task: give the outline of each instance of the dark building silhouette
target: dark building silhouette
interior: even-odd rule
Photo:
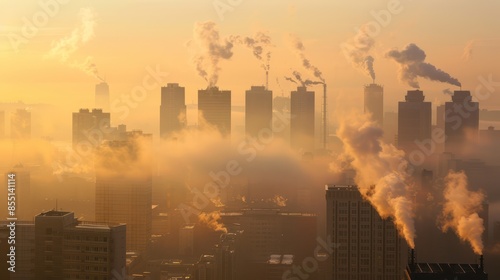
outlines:
[[[110,104],[109,85],[105,82],[103,81],[95,86],[95,107],[101,109],[105,111],[109,111],[110,109]]]
[[[198,111],[199,115],[198,120],[199,126],[209,125],[213,126],[219,130],[221,134],[226,136],[231,134],[231,91],[221,90],[217,87],[213,87],[205,90],[198,90]]]
[[[31,138],[31,112],[26,109],[18,109],[12,113],[10,126],[11,136],[12,139],[22,140],[26,140]]]
[[[414,250],[409,255],[409,261],[405,271],[405,275],[404,280],[442,280],[446,279],[461,280],[488,280],[488,275],[484,270],[484,261],[482,255],[480,258],[479,264],[465,264],[443,263],[416,263]]]
[[[446,137],[445,144],[445,151],[461,156],[465,154],[468,148],[477,143],[478,139],[479,121],[479,102],[472,102],[472,97],[470,91],[463,91],[454,91],[451,102],[446,102],[445,107],[445,133]]]
[[[173,133],[181,130],[185,128],[187,124],[186,113],[185,92],[185,88],[180,86],[176,83],[170,83],[165,87],[161,88],[160,122],[160,133],[161,137],[167,137]]]
[[[327,214],[327,236],[331,237],[331,241],[340,246],[333,248],[333,252],[328,261],[328,280],[371,279],[400,280],[403,273],[400,254],[403,242],[392,219],[382,219],[374,208],[369,202],[362,198],[356,185],[326,185]]]
[[[10,257],[6,255],[10,252],[10,246],[13,244],[9,244],[10,228],[6,226],[9,225],[10,221],[0,221],[0,279],[5,280],[14,280],[35,279],[35,263],[36,259],[35,252],[35,226],[33,221],[25,221],[17,220],[15,226],[16,248],[15,252],[16,264],[14,273],[8,271]]]
[[[386,142],[394,145],[397,146],[398,121],[398,113],[396,112],[385,112],[384,115],[384,122],[383,126],[384,134],[384,139]]]
[[[252,86],[251,89],[246,91],[245,98],[245,124],[246,134],[250,136],[257,137],[259,133],[265,129],[267,130],[271,129],[272,113],[273,108],[273,104],[272,91],[268,90],[263,86]]]
[[[407,92],[405,99],[405,102],[399,102],[398,111],[398,147],[406,152],[408,156],[412,157],[412,152],[418,150],[417,142],[420,142],[431,139],[432,117],[432,113],[431,102],[424,102],[425,97],[422,91],[418,90],[412,90]]]
[[[74,217],[74,213],[53,210],[39,214],[35,218],[34,229],[35,275],[35,279],[112,279],[115,273],[121,274],[125,267],[125,242],[126,226],[122,224],[107,224],[79,221]]]
[[[372,120],[376,122],[380,127],[383,127],[383,123],[384,113],[383,109],[384,105],[383,98],[383,86],[376,84],[370,84],[365,86],[364,91],[364,113],[368,113],[372,115]]]
[[[109,139],[109,135],[111,131],[110,124],[110,113],[106,113],[101,109],[94,109],[91,111],[88,109],[80,109],[78,113],[73,113],[72,118],[72,143],[75,148],[79,145],[84,145],[84,143],[96,146],[104,141]]]
[[[144,252],[148,247],[152,229],[152,175],[151,134],[144,134],[140,131],[127,132],[126,140],[105,141],[96,152],[96,170],[95,213],[96,221],[108,223],[125,223],[127,227],[127,251],[133,251],[139,253]]]
[[[308,91],[306,87],[298,87],[296,91],[291,92],[290,141],[292,148],[299,150],[305,153],[310,152],[308,153],[314,152],[315,146],[315,91]]]

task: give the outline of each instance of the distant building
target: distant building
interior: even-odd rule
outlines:
[[[152,173],[151,134],[144,134],[140,131],[127,132],[127,139],[122,141],[107,141],[97,150],[96,169],[96,201],[95,216],[97,221],[108,223],[125,223],[127,227],[127,251],[144,252],[147,248],[151,239],[152,223]]]
[[[315,91],[308,91],[306,87],[298,87],[296,91],[291,91],[290,132],[290,141],[292,148],[299,150],[305,153],[312,153],[315,149]]]
[[[384,117],[384,122],[383,126],[384,134],[384,140],[388,143],[397,146],[398,124],[398,113],[396,112],[385,112]]]
[[[85,147],[79,147],[85,143],[88,145],[97,146],[105,140],[109,140],[109,135],[111,131],[110,124],[110,113],[106,113],[101,109],[94,109],[91,111],[88,109],[80,109],[79,112],[73,113],[72,118],[72,140],[74,148],[87,148]]]
[[[264,264],[262,268],[263,272],[263,277],[259,279],[268,280],[282,280],[284,274],[288,271],[293,271],[294,263],[294,255],[286,255],[274,254],[270,256],[268,261]],[[294,279],[292,278],[285,278],[288,279]],[[310,277],[308,274],[308,280]]]
[[[398,111],[398,147],[406,152],[406,153],[410,158],[412,156],[412,152],[419,150],[418,142],[431,139],[432,117],[431,102],[424,102],[425,97],[422,91],[418,90],[412,90],[407,92],[405,99],[405,102],[399,102]]]
[[[198,120],[199,126],[202,127],[206,124],[213,126],[221,132],[221,134],[226,136],[231,134],[231,91],[221,90],[217,87],[213,87],[205,90],[198,90],[198,111],[199,115]]]
[[[180,86],[176,83],[170,83],[165,87],[161,88],[160,122],[160,133],[161,137],[169,137],[172,133],[177,132],[185,128],[187,124],[186,113],[185,92],[185,88]]]
[[[193,225],[187,225],[179,229],[179,255],[184,256],[192,256],[194,252],[194,236],[195,226]]]
[[[104,111],[109,111],[110,109],[110,104],[109,85],[105,82],[103,81],[95,86],[95,108],[101,109]]]
[[[259,133],[263,133],[264,129],[269,131],[272,127],[271,128],[273,106],[273,102],[272,91],[268,90],[263,86],[252,86],[251,89],[246,91],[245,98],[245,124],[246,134],[250,136],[257,137],[259,136]],[[265,133],[266,137],[270,137],[266,135],[269,133]]]
[[[220,242],[215,247],[216,273],[216,280],[238,280],[242,278],[237,278],[238,273],[241,273],[244,264],[239,260],[241,259],[237,257],[242,257],[245,253],[240,246],[241,242],[239,233],[229,233],[221,235]]]
[[[445,151],[455,154],[460,156],[464,154],[468,147],[472,146],[477,143],[479,126],[479,102],[472,102],[472,97],[470,91],[454,91],[451,102],[446,102],[445,107],[445,133],[446,137],[445,144]]]
[[[403,269],[400,258],[402,240],[392,219],[383,220],[372,205],[362,198],[357,187],[353,185],[326,185],[327,213],[327,236],[331,237],[331,243],[340,245],[333,249],[333,254],[328,260],[328,280],[372,279],[395,280],[401,280]]]
[[[126,226],[122,224],[103,224],[92,222],[83,222],[76,220],[73,213],[53,210],[39,214],[35,218],[34,229],[35,275],[35,279],[112,279],[114,273],[121,273],[125,266],[125,242]]]
[[[196,272],[196,276],[195,279],[200,280],[224,280],[220,278],[216,278],[216,263],[215,256],[213,255],[202,255],[199,260],[197,264]]]
[[[22,140],[26,140],[31,138],[31,112],[25,109],[18,109],[12,113],[10,126],[11,136],[12,139]]]
[[[372,115],[372,120],[377,123],[381,127],[383,127],[384,116],[384,112],[383,110],[384,106],[383,97],[383,87],[380,85],[372,83],[373,84],[366,85],[364,89],[364,113]]]

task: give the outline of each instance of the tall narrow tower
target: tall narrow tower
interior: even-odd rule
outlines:
[[[306,87],[298,87],[296,91],[291,91],[291,115],[290,124],[291,128],[290,135],[290,140],[292,148],[303,151],[304,153],[309,152],[314,152],[315,144],[314,146],[315,134],[315,91],[308,91]]]
[[[399,102],[398,109],[398,147],[406,152],[410,156],[413,151],[419,150],[417,143],[424,140],[431,139],[432,111],[431,102],[426,102],[423,92],[419,90],[411,90],[413,91],[408,91],[404,102]]]
[[[256,137],[259,133],[265,129],[270,129],[271,127],[273,103],[272,96],[272,91],[267,90],[264,86],[252,86],[251,89],[246,91],[245,98],[245,127],[247,135]]]
[[[105,82],[103,81],[95,86],[95,107],[101,109],[105,111],[109,111],[110,109],[110,104],[109,85]]]
[[[479,102],[472,102],[472,97],[470,91],[454,91],[451,102],[445,102],[445,133],[446,137],[445,144],[445,151],[453,153],[458,155],[462,155],[469,145],[473,145],[478,142],[479,126]]]
[[[217,87],[213,87],[205,90],[198,90],[198,101],[199,123],[200,126],[206,125],[211,125],[218,129],[221,133],[221,134],[226,136],[231,134],[231,91],[221,90]]]
[[[380,127],[383,127],[383,117],[384,113],[383,108],[383,87],[380,85],[372,83],[373,84],[366,85],[364,89],[364,113],[368,113],[372,115],[372,120],[376,122]]]
[[[182,129],[186,127],[187,124],[186,117],[185,88],[180,86],[176,83],[170,83],[165,87],[161,88],[160,122],[160,137],[167,137],[173,133]]]

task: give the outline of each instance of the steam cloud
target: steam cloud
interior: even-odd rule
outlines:
[[[202,212],[198,215],[198,219],[199,221],[215,231],[226,233],[228,232],[227,229],[224,224],[220,222],[221,219],[220,212],[217,211],[208,213]]]
[[[414,204],[411,197],[410,188],[406,183],[408,176],[405,170],[407,162],[404,159],[404,153],[393,146],[382,143],[383,130],[374,123],[370,121],[366,115],[359,117],[353,117],[342,122],[337,134],[344,144],[344,154],[343,156],[350,159],[350,165],[355,169],[356,173],[355,181],[362,196],[370,202],[378,212],[382,218],[390,217],[394,219],[396,226],[411,248],[414,248],[414,240],[416,236],[414,222]]]
[[[485,229],[482,218],[476,213],[481,210],[484,197],[483,192],[474,192],[468,190],[467,176],[462,172],[458,173],[450,172],[445,179],[446,185],[444,192],[445,201],[442,214],[443,218],[442,230],[446,232],[450,228],[454,230],[462,241],[466,241],[470,243],[475,253],[481,255],[483,251],[484,247],[482,239],[482,235]]]
[[[56,58],[62,63],[81,70],[87,74],[102,80],[99,76],[96,64],[93,62],[93,58],[89,55],[84,62],[67,62],[70,58],[81,46],[89,41],[95,36],[95,28],[96,24],[95,17],[95,13],[89,8],[82,8],[79,13],[80,19],[79,26],[72,30],[71,34],[53,43],[51,49],[47,55],[47,57]]]
[[[242,43],[247,47],[252,49],[253,55],[262,63],[261,66],[266,72],[270,70],[270,65],[271,51],[268,49],[271,45],[271,37],[263,32],[258,32],[252,37],[238,38],[238,43]]]
[[[194,29],[194,41],[198,46],[199,49],[193,58],[198,74],[208,82],[208,87],[213,87],[217,85],[220,70],[219,63],[222,60],[229,60],[233,55],[234,42],[239,38],[233,36],[221,40],[219,32],[215,23],[211,21],[206,22],[197,22]]]
[[[370,54],[371,50],[375,43],[374,39],[370,36],[368,34],[366,31],[367,26],[363,25],[359,30],[357,34],[342,45],[343,52],[345,56],[352,64],[355,68],[370,76],[374,81],[376,77],[373,65],[374,63],[374,58]]]
[[[400,64],[400,69],[399,76],[400,80],[405,82],[413,88],[420,88],[417,78],[422,77],[433,81],[437,81],[457,86],[461,86],[460,82],[449,74],[440,69],[438,69],[433,65],[425,62],[426,56],[425,52],[416,45],[414,44],[408,44],[402,52],[395,49],[388,52],[386,56],[393,59]]]
[[[305,49],[304,45],[300,39],[296,36],[292,34],[290,34],[290,42],[292,46],[292,47],[298,56],[301,60],[303,67],[311,72],[314,76],[316,78],[322,83],[325,83],[325,79],[323,78],[322,73],[317,67],[311,64],[309,60],[305,55]]]

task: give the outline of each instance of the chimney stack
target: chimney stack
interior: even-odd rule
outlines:
[[[479,271],[484,272],[484,259],[483,255],[480,255],[480,258]]]

